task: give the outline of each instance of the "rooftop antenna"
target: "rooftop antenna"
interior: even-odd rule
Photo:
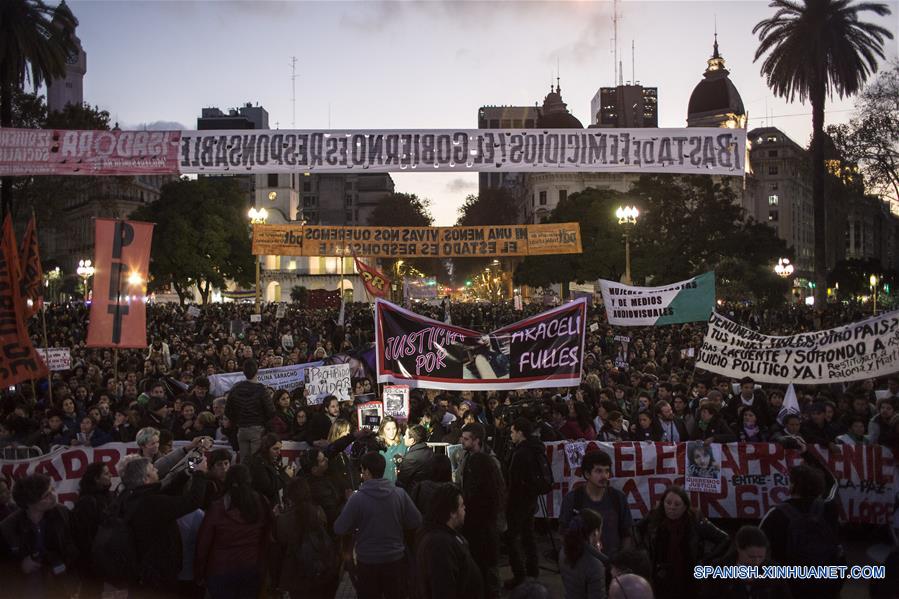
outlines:
[[[296,78],[296,68],[297,58],[293,55],[291,58],[291,63],[292,73],[291,77],[292,85],[292,128],[295,129],[296,127],[295,117],[296,97],[296,90],[295,86]]]
[[[619,85],[621,84],[620,64],[618,58],[618,22],[619,18],[618,13],[618,0],[613,0],[613,37],[614,65],[618,70],[615,74],[615,83]]]
[[[633,39],[632,40],[632,84],[636,86],[635,67],[635,43]]]
[[[328,129],[331,129],[331,104],[329,100],[328,105]]]
[[[619,61],[619,77],[618,86],[623,85],[623,70],[622,61]]]

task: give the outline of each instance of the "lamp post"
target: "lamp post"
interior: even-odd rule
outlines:
[[[86,260],[79,260],[79,264],[75,271],[83,280],[83,285],[84,301],[87,302],[88,298],[88,279],[94,275],[95,269],[92,265],[92,261],[88,259]]]
[[[876,312],[877,295],[879,279],[876,274],[871,274],[869,280],[870,285],[873,291],[873,313],[876,317],[877,310]]]
[[[775,273],[781,277],[785,279],[792,275],[794,271],[794,268],[789,259],[785,258],[780,258],[774,268]]]
[[[626,268],[624,277],[622,282],[627,285],[632,285],[631,272],[630,255],[629,238],[630,228],[636,223],[639,216],[639,210],[634,206],[619,206],[615,213],[619,224],[624,226],[625,254]]]
[[[261,294],[260,284],[261,272],[261,256],[254,256],[255,262],[255,312],[260,314]],[[248,216],[250,220],[251,224],[264,224],[268,216],[268,212],[264,207],[257,209],[253,206],[248,212]]]

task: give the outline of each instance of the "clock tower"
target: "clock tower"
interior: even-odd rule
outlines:
[[[47,81],[47,99],[48,111],[61,111],[67,104],[80,105],[83,101],[83,79],[86,73],[86,55],[79,38],[72,32],[72,38],[77,50],[66,57],[66,73],[65,78]],[[59,27],[60,14],[66,11],[77,27],[78,23],[65,1],[62,0],[56,9],[53,24]]]

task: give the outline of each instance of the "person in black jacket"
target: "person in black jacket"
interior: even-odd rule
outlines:
[[[281,494],[289,481],[295,474],[295,467],[292,463],[285,467],[281,463],[281,454],[282,444],[278,435],[274,433],[269,433],[262,438],[260,447],[250,460],[248,464],[251,472],[253,489],[267,499],[270,505],[275,505],[281,503]]]
[[[704,400],[700,404],[699,412],[695,430],[690,440],[701,440],[711,443],[729,443],[737,441],[737,437],[732,431],[724,420],[719,414],[719,409],[716,403],[708,400]]]
[[[757,578],[749,580],[743,580],[736,578],[708,578],[701,581],[699,598],[704,599],[717,599],[721,597],[732,599],[789,599],[791,596],[785,580]],[[737,532],[734,539],[734,547],[728,554],[719,560],[712,561],[710,565],[722,567],[731,566],[746,566],[759,568],[774,565],[767,557],[769,545],[768,540],[763,532],[755,526],[743,526]]]
[[[420,599],[479,599],[483,597],[482,579],[478,566],[472,558],[467,540],[459,532],[464,524],[466,512],[462,493],[454,484],[446,483],[437,490],[432,499],[424,528],[419,538],[416,553],[417,570],[423,574],[418,577]]]
[[[102,462],[93,462],[86,468],[79,486],[79,497],[74,506],[71,519],[73,536],[79,551],[78,566],[83,581],[80,596],[86,598],[99,597],[102,591],[102,581],[94,575],[91,565],[91,549],[98,529],[115,496],[111,490],[111,474],[107,465]]]
[[[77,589],[77,581],[72,572],[78,552],[71,533],[69,511],[63,506],[58,504],[50,478],[42,474],[34,474],[17,480],[12,490],[14,502],[20,507],[0,523],[0,533],[9,557],[18,562],[19,570],[24,576],[3,576],[2,595],[12,597],[70,597]]]
[[[240,460],[245,462],[258,451],[266,424],[271,420],[275,413],[272,401],[265,387],[256,380],[258,366],[255,360],[251,358],[244,361],[243,372],[246,380],[238,383],[232,387],[227,396],[225,412],[232,424],[238,428],[237,436]]]
[[[332,478],[328,476],[329,466],[329,460],[326,454],[318,448],[314,448],[305,452],[300,459],[300,465],[309,486],[312,497],[315,503],[321,507],[326,516],[328,530],[332,530],[333,525],[340,513],[346,497],[335,485]]]
[[[507,519],[507,529],[505,536],[513,578],[505,583],[507,590],[518,586],[526,576],[537,577],[539,573],[537,551],[534,535],[534,516],[537,506],[537,493],[533,486],[534,474],[540,470],[538,459],[540,453],[545,452],[544,444],[534,436],[534,428],[532,422],[526,418],[520,416],[511,424],[511,441],[514,445],[510,455],[505,479],[508,483],[506,515]]]
[[[397,485],[410,492],[416,483],[428,479],[431,471],[431,464],[434,458],[434,453],[427,445],[425,428],[420,425],[414,425],[407,429],[405,440],[408,449],[398,466],[397,477]]]
[[[186,494],[179,496],[165,495],[155,467],[147,458],[134,458],[127,462],[122,472],[124,515],[130,526],[137,552],[139,579],[132,590],[144,592],[148,595],[170,593],[177,589],[177,577],[182,567],[182,544],[177,519],[196,510],[202,506],[206,488],[205,472],[207,468],[205,458],[192,469],[191,476]]]

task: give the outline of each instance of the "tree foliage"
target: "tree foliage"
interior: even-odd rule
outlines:
[[[470,226],[501,225],[517,221],[518,206],[514,197],[508,190],[500,188],[489,188],[478,194],[468,195],[459,210],[459,217],[456,222],[456,226]],[[468,279],[481,272],[491,260],[487,258],[452,258],[454,283]]]
[[[548,222],[576,222],[580,224],[584,252],[579,255],[527,257],[516,271],[516,282],[538,286],[571,281],[618,280],[624,271],[625,257],[623,236],[626,231],[630,236],[632,275],[635,284],[661,285],[689,278],[710,270],[716,270],[719,287],[725,296],[743,298],[754,297],[761,302],[783,295],[787,287],[771,270],[778,258],[789,255],[784,243],[768,226],[746,219],[733,191],[726,182],[721,183],[708,176],[686,176],[657,175],[640,177],[627,195],[609,190],[590,189],[571,195],[552,212]],[[641,213],[635,225],[619,225],[614,211],[621,205],[636,205]]]
[[[792,102],[796,97],[802,102],[808,99],[812,107],[812,192],[815,220],[815,273],[817,281],[816,300],[820,306],[825,299],[826,279],[826,205],[824,116],[826,99],[835,92],[841,97],[854,95],[859,92],[869,76],[878,70],[877,58],[883,58],[883,41],[893,37],[890,31],[880,26],[861,20],[860,13],[872,12],[880,17],[891,13],[886,4],[871,2],[854,4],[847,0],[807,0],[801,3],[790,0],[773,0],[769,6],[777,10],[773,16],[756,24],[752,33],[758,33],[760,42],[755,55],[755,61],[767,54],[760,69],[773,93]]]
[[[367,224],[374,226],[416,226],[423,227],[432,226],[434,219],[430,212],[430,200],[426,198],[419,198],[416,194],[400,193],[392,193],[381,200],[373,211]],[[442,270],[441,261],[437,259],[422,258],[407,261],[425,273],[436,273]],[[382,268],[385,273],[395,273],[397,259],[386,260],[382,259]]]
[[[165,185],[162,189],[160,199],[140,208],[131,215],[132,219],[157,223],[154,229],[150,271],[151,277],[150,290],[172,285],[183,304],[191,287],[196,284],[205,305],[213,287],[224,288],[228,279],[242,286],[251,285],[255,277],[255,263],[250,251],[250,241],[248,223],[244,215],[245,199],[237,183],[231,178],[203,178],[196,180],[182,180]]]
[[[859,166],[867,184],[872,188],[885,192],[890,192],[899,200],[899,61],[893,61],[891,69],[881,72],[873,82],[865,88],[856,104],[856,111],[848,124],[828,126],[827,131],[838,149],[847,160]]]

